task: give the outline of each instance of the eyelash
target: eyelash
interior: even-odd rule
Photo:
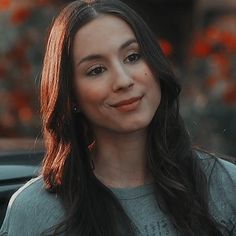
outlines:
[[[134,60],[128,61],[128,63],[134,64],[135,62],[136,64],[137,60],[138,62],[141,57],[141,54],[136,52],[134,53],[132,53],[126,57],[124,61],[126,61],[128,58],[130,60],[131,57],[135,56]]]
[[[141,56],[141,55],[142,54],[134,52],[136,53],[132,53],[125,58],[124,63],[127,63],[134,64],[140,60]],[[100,65],[93,68],[87,72],[87,75],[90,76],[98,76],[105,71],[106,71],[106,68],[101,65]],[[131,59],[132,57],[136,57],[132,59]],[[100,71],[97,71],[98,70]]]
[[[90,76],[96,76],[102,73],[107,69],[101,65],[98,65],[100,66],[95,66],[97,67],[93,68],[87,72],[87,75]],[[97,71],[99,68],[100,72],[96,73],[96,69]]]

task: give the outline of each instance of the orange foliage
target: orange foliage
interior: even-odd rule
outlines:
[[[231,105],[236,104],[236,84],[233,85],[229,87],[228,88],[225,92],[223,96],[223,98],[224,102]]]
[[[217,27],[211,26],[207,28],[206,27],[205,33],[204,31],[205,37],[210,44],[215,44],[213,43],[219,42],[219,38],[221,37],[221,32]]]
[[[30,107],[28,106],[26,106],[20,109],[19,110],[19,118],[22,120],[20,121],[26,122],[30,121],[32,119],[33,115],[33,113]]]
[[[10,0],[0,0],[0,10],[5,10],[9,8],[10,6],[10,2],[11,4]]]
[[[38,0],[37,4],[38,2],[38,5],[48,5],[50,2],[50,0]]]
[[[25,107],[29,103],[31,99],[29,94],[24,93],[24,91],[18,90],[16,89],[12,91],[11,96],[11,101],[13,106],[18,110],[21,108]]]
[[[194,44],[192,48],[192,52],[195,56],[200,57],[200,58],[205,57],[209,55],[211,51],[211,48],[208,43],[203,40],[199,40],[201,39],[197,40]]]
[[[232,51],[236,51],[236,37],[235,37],[231,34],[228,32],[224,32],[223,34],[222,32],[221,39],[222,43],[226,46],[229,51],[234,50]]]
[[[159,43],[162,50],[165,55],[165,56],[169,56],[171,55],[173,50],[172,46],[169,41],[165,40],[166,39],[162,39],[158,41],[160,42]]]
[[[7,57],[12,60],[16,60],[16,59],[20,61],[24,61],[26,56],[26,51],[27,53],[28,46],[26,42],[20,42],[16,44],[14,48],[12,48],[12,50],[8,53]]]
[[[218,81],[217,77],[209,76],[206,80],[206,85],[207,87],[212,89],[213,88],[215,87],[218,82]]]
[[[2,65],[0,65],[0,79],[4,77],[6,74],[6,68]]]
[[[11,17],[11,23],[15,25],[22,23],[25,21],[30,17],[31,13],[30,9],[29,9],[25,7],[23,8],[19,8],[14,11]]]

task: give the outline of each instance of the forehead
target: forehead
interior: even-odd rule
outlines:
[[[130,26],[122,19],[118,17],[111,15],[101,15],[96,18],[84,26],[76,33],[73,44],[73,50],[74,54],[79,54],[85,51],[88,53],[95,50],[99,53],[99,50],[110,49],[118,47],[123,43],[128,40],[132,38],[136,38],[134,33]]]

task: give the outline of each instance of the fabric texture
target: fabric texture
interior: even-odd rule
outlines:
[[[38,236],[44,231],[62,221],[64,217],[64,212],[59,199],[55,194],[51,194],[44,190],[42,177],[38,177],[30,181],[16,192],[12,197],[9,203],[4,222],[0,231],[0,235],[13,236]],[[210,200],[209,205],[212,215],[217,221],[226,226],[229,232],[222,232],[226,236],[236,236],[236,165],[221,159],[216,159],[200,154],[199,159],[208,179]],[[154,198],[154,184],[147,184],[133,188],[111,188],[111,190],[119,200],[121,204],[137,228],[137,236],[177,236],[177,232],[170,222],[168,218],[160,209]]]

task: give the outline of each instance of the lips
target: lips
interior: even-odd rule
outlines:
[[[112,105],[114,107],[119,107],[127,105],[129,105],[138,101],[143,97],[141,96],[137,97],[133,97],[129,99],[120,101],[119,102]]]

